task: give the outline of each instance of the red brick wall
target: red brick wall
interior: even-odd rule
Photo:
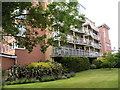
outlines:
[[[2,59],[0,59],[0,64],[2,64],[2,70],[6,70],[11,68],[11,65],[12,67],[15,63],[15,59],[12,58],[2,57]]]
[[[108,29],[105,27],[103,26],[99,28],[100,39],[101,45],[102,43],[102,48],[100,52],[102,53],[107,52],[111,52],[111,43],[109,37]],[[107,46],[106,43],[110,44],[110,46]],[[105,35],[104,34],[105,31]],[[106,35],[106,37],[104,36]]]
[[[36,47],[34,47],[32,52],[31,53],[27,53],[29,52],[25,49],[24,50],[16,49],[15,52],[16,56],[17,54],[17,60],[18,64],[22,66],[26,64],[31,64],[29,63],[40,61],[45,60],[45,56],[40,50],[40,46],[39,45]]]

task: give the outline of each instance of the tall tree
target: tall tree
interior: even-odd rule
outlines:
[[[43,52],[45,52],[47,48],[51,45],[54,46],[58,46],[58,42],[60,41],[65,44],[67,41],[66,34],[73,28],[78,28],[79,30],[83,27],[82,26],[80,23],[81,20],[85,20],[85,16],[83,15],[79,15],[78,9],[77,4],[78,6],[78,2],[68,2],[70,3],[64,2],[53,2],[48,4],[46,9],[42,4],[40,1],[35,7],[32,2],[3,2],[2,5],[2,19],[3,35],[7,35],[7,36],[11,35],[12,36],[17,40],[16,44],[19,45],[23,44],[30,53],[34,47],[39,44],[41,45],[41,49],[39,49]],[[48,30],[50,32],[48,33],[57,32],[61,32],[54,37],[49,37],[48,39],[46,33],[42,35],[39,35],[39,31],[34,28],[39,28],[40,31],[44,31]],[[25,11],[28,11],[28,13],[25,13]],[[21,32],[21,30],[24,30],[24,32]],[[56,41],[55,38],[58,38]],[[30,27],[30,28],[27,27],[31,26]],[[46,40],[47,37],[47,42]]]

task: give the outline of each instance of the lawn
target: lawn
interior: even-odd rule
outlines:
[[[11,85],[7,85],[2,88],[118,88],[118,70],[119,69],[115,68],[110,70],[108,69],[96,69],[92,70],[82,71],[76,74],[76,76],[69,79],[66,79],[54,81],[47,82],[33,83],[27,84]]]

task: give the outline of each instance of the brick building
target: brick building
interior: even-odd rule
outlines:
[[[61,42],[57,43],[61,46],[61,49],[59,49],[55,47],[50,46],[45,53],[42,53],[40,50],[40,45],[37,45],[37,47],[34,47],[32,52],[30,54],[25,48],[25,47],[18,46],[15,44],[16,40],[11,36],[4,36],[5,40],[12,43],[12,46],[10,46],[4,43],[2,44],[0,57],[2,57],[1,61],[0,62],[2,61],[2,69],[8,69],[15,64],[18,64],[22,66],[26,64],[31,64],[29,63],[45,60],[54,60],[59,57],[69,56],[84,57],[89,57],[91,59],[99,57],[102,54],[100,53],[101,49],[100,41],[103,42],[99,39],[101,38],[98,36],[102,34],[99,34],[99,30],[101,33],[100,26],[98,31],[98,29],[92,21],[87,18],[86,21],[81,21],[80,19],[80,23],[83,26],[81,30],[76,29],[71,27],[71,31],[65,36],[67,36],[68,44],[63,46]],[[54,32],[51,34],[50,34],[47,32],[39,32],[40,35],[45,34],[47,34],[47,38],[52,37],[53,37],[59,32]],[[80,9],[82,9],[82,12],[80,12],[81,15],[83,11],[84,13],[85,8],[79,4]],[[45,3],[44,5],[46,6],[47,4]],[[106,28],[105,30],[107,30]]]
[[[108,52],[112,52],[111,47],[111,43],[109,37],[109,30],[110,28],[105,24],[103,24],[98,27],[99,31],[100,38],[100,42],[102,46],[101,47],[100,53],[103,55],[103,53]]]

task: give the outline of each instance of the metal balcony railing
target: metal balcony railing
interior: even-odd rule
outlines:
[[[85,30],[81,29],[83,30],[73,29],[72,31],[80,33],[85,33]]]
[[[90,34],[91,36],[91,37],[97,40],[100,40],[100,37],[99,37],[95,34],[89,30],[87,29],[77,30],[79,29],[72,29],[72,31],[80,33],[83,33],[89,36]]]
[[[90,52],[86,50],[77,49],[73,48],[61,47],[61,49],[59,49],[55,47],[53,49],[52,56],[60,56],[61,57],[66,56],[70,56],[83,57],[98,57],[101,56],[97,53],[99,52],[94,52],[92,51]]]
[[[101,45],[97,44],[98,43],[93,43],[93,41],[91,40],[81,38],[78,40],[68,40],[69,43],[82,45],[92,46],[94,48],[101,49]]]

